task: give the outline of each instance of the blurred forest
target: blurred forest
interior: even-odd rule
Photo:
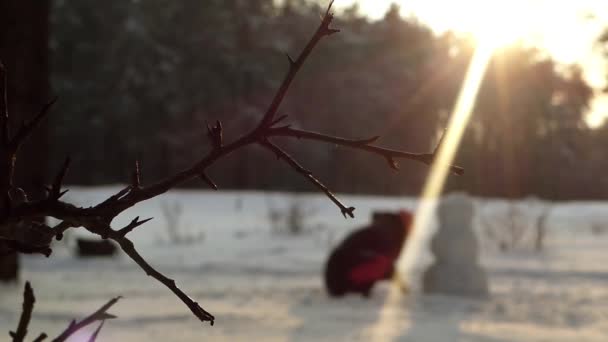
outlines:
[[[253,126],[262,115],[289,66],[284,52],[298,53],[316,26],[323,9],[304,0],[286,0],[277,6],[273,0],[160,0],[103,2],[95,0],[52,1],[51,22],[51,85],[60,99],[50,122],[51,161],[59,162],[69,153],[74,161],[69,183],[91,185],[126,182],[135,158],[142,161],[144,182],[154,181],[190,164],[208,150],[205,123],[221,119],[227,141]],[[380,145],[417,152],[427,152],[432,149],[448,119],[472,53],[471,41],[449,33],[439,36],[415,20],[400,18],[397,7],[392,7],[382,20],[370,22],[353,7],[338,16],[334,25],[343,31],[323,42],[307,62],[288,95],[280,113],[288,115],[301,128],[355,138],[381,135]],[[488,69],[474,114],[455,162],[467,169],[464,177],[450,177],[447,189],[464,189],[476,195],[516,197],[531,195],[554,199],[603,198],[608,194],[607,160],[604,150],[608,143],[608,125],[591,131],[583,120],[593,93],[576,67],[558,66],[539,51],[521,46],[512,46],[499,51]],[[421,189],[429,168],[404,161],[398,174],[375,156],[319,145],[279,141],[335,192],[417,195]],[[284,164],[273,162],[268,154],[254,147],[228,157],[208,172],[221,188],[292,190],[313,190]]]

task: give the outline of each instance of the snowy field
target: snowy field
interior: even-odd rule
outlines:
[[[140,270],[130,259],[122,255],[110,259],[80,260],[73,256],[75,236],[88,234],[78,229],[67,236],[67,242],[58,242],[50,259],[34,256],[23,257],[23,278],[31,281],[37,296],[35,311],[29,331],[33,338],[42,330],[53,336],[66,327],[71,319],[84,317],[115,295],[124,297],[111,311],[118,319],[107,322],[100,336],[99,341],[468,341],[608,341],[608,228],[608,203],[556,203],[546,220],[547,232],[544,251],[538,253],[526,247],[504,253],[482,242],[481,263],[489,274],[491,297],[483,300],[421,295],[414,282],[411,294],[388,301],[390,288],[387,283],[376,287],[370,300],[354,296],[339,300],[328,299],[323,289],[321,272],[330,249],[346,232],[367,224],[372,210],[393,210],[399,208],[415,208],[412,199],[351,196],[342,196],[346,203],[357,207],[355,220],[345,220],[328,199],[316,194],[295,196],[277,193],[176,191],[138,206],[123,214],[115,226],[125,224],[136,216],[156,218],[131,234],[142,255],[160,271],[171,277],[217,319],[214,327],[199,323],[172,293]],[[8,331],[16,327],[22,300],[22,286],[0,286],[0,341],[8,340]],[[296,236],[281,232],[281,221],[270,222],[269,212],[284,213],[297,206],[307,217],[302,223],[304,232]],[[108,196],[116,187],[90,189],[73,188],[67,196],[73,202],[93,204]],[[179,233],[186,241],[171,243],[162,207],[181,207]],[[489,217],[505,208],[504,201],[488,201],[476,206]],[[535,205],[522,205],[533,217]],[[422,270],[429,261],[428,255],[418,268]],[[72,341],[87,340],[83,334]]]

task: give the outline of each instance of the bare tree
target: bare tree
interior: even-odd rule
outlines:
[[[536,200],[528,200],[528,203],[515,203],[511,202],[507,203],[503,211],[490,215],[486,212],[479,215],[479,222],[481,231],[488,242],[496,245],[501,252],[509,251],[520,248],[530,248],[537,252],[541,252],[544,248],[547,231],[547,222],[552,210],[552,206],[547,203],[543,203]],[[532,207],[537,207],[537,210],[528,210]]]
[[[0,227],[0,239],[5,240],[14,251],[24,253],[41,253],[48,256],[52,253],[50,245],[53,238],[60,240],[67,229],[81,227],[102,238],[115,241],[126,254],[147,274],[163,284],[177,296],[200,321],[214,323],[215,317],[204,309],[177,286],[175,281],[165,276],[148,263],[129,238],[128,234],[150,220],[137,217],[124,227],[113,227],[112,222],[119,215],[136,204],[160,195],[184,182],[197,177],[216,190],[216,184],[204,173],[207,168],[227,155],[249,145],[258,145],[289,165],[327,196],[338,208],[345,217],[354,217],[354,208],[344,204],[308,170],[271,140],[275,137],[283,137],[322,142],[368,152],[382,157],[392,169],[398,170],[397,159],[413,160],[429,165],[434,161],[437,149],[430,153],[412,153],[384,148],[374,145],[379,136],[363,139],[349,139],[296,129],[287,124],[282,124],[288,117],[277,112],[294,78],[319,41],[340,31],[331,27],[333,16],[331,12],[333,0],[329,5],[317,29],[300,54],[295,59],[288,55],[289,69],[266,112],[257,125],[248,132],[227,144],[223,141],[225,134],[220,121],[207,126],[207,134],[211,147],[207,154],[188,168],[149,185],[143,185],[141,166],[136,160],[129,185],[100,203],[90,207],[79,207],[63,201],[62,196],[68,191],[61,188],[70,163],[69,158],[63,163],[46,192],[45,198],[38,200],[29,200],[27,194],[12,184],[14,166],[19,148],[46,116],[55,100],[50,101],[31,121],[26,122],[15,132],[9,132],[5,82],[1,84],[0,119],[0,190],[4,196],[0,196],[0,212],[2,216]],[[53,227],[32,221],[32,217],[50,216],[60,220],[59,224]],[[456,174],[463,174],[463,169],[453,165],[450,170]],[[0,75],[4,80],[5,70],[0,66]]]
[[[288,202],[286,207],[281,207],[275,206],[271,200],[267,199],[267,217],[272,227],[272,233],[287,233],[291,235],[299,235],[305,232],[308,227],[307,220],[316,214],[317,208],[313,207],[300,195],[294,195]]]

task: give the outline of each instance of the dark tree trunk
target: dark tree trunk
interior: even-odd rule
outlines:
[[[49,4],[47,0],[1,0],[0,5],[0,59],[4,64],[7,74],[7,88],[8,106],[12,133],[21,121],[34,115],[49,98],[48,31]],[[44,176],[47,169],[47,149],[48,133],[47,126],[43,124],[20,151],[14,175],[14,184],[24,189],[29,195],[34,197],[40,194],[40,185],[45,182]],[[0,281],[8,281],[18,279],[18,257],[15,253],[7,255],[7,247],[0,243]]]

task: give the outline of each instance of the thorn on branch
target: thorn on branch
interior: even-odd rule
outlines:
[[[390,168],[396,171],[398,171],[400,170],[398,162],[392,157],[388,156],[390,157],[386,157],[387,163],[388,163]]]
[[[447,134],[447,129],[444,129],[444,131],[432,153],[428,154],[424,154],[419,157],[419,160],[429,166],[431,166],[436,160],[443,147],[444,143],[444,139]],[[449,172],[455,175],[461,176],[464,174],[464,170],[461,166],[451,165],[449,167]]]
[[[321,20],[321,22],[314,34],[301,52],[295,60],[288,55],[288,58],[290,62],[290,67],[284,79],[276,93],[271,103],[259,124],[256,130],[265,130],[270,128],[270,124],[273,120],[289,88],[297,73],[320,40],[324,37],[338,32],[340,31],[329,27],[333,19],[333,15],[331,11],[333,0],[329,4],[325,14]]]
[[[35,117],[28,122],[24,121],[21,126],[19,130],[16,134],[11,143],[13,149],[17,149],[31,134],[34,130],[42,121],[46,117],[54,103],[59,99],[55,96],[52,100],[45,104]]]
[[[322,19],[322,34],[328,36],[340,32],[340,30],[338,29],[334,29],[329,27],[334,18],[334,16],[332,12],[331,11],[334,1],[335,0],[331,0],[329,4],[325,13],[325,14]]]
[[[58,200],[60,198],[68,192],[68,190],[62,191],[61,190],[62,185],[65,177],[69,168],[71,162],[71,158],[67,157],[64,162],[60,170],[56,176],[50,189],[48,189],[50,198],[54,200]]]
[[[395,170],[399,170],[397,159],[407,159],[420,162],[430,166],[433,162],[435,158],[435,153],[428,153],[424,154],[407,152],[379,147],[371,144],[377,141],[378,137],[374,136],[373,138],[356,140],[337,137],[315,132],[296,129],[287,126],[283,127],[276,127],[269,129],[266,133],[267,137],[275,136],[290,137],[311,140],[343,146],[365,151],[384,157],[390,167]],[[460,175],[464,174],[464,170],[462,167],[451,165],[450,170],[453,174]],[[434,151],[438,151],[437,147]]]
[[[311,171],[305,168],[294,159],[293,157],[276,145],[267,140],[263,140],[260,144],[275,153],[277,160],[281,160],[282,159],[298,172],[305,175],[311,175],[312,173]]]
[[[125,236],[131,232],[136,228],[148,222],[154,218],[150,218],[140,221],[139,220],[139,216],[136,217],[136,218],[131,221],[128,225],[118,231],[119,235]]]
[[[286,119],[289,116],[285,115],[278,116],[275,120],[270,123],[269,127],[271,127]],[[285,126],[288,127],[290,126]]]
[[[286,56],[290,65],[290,68],[293,68],[294,67],[296,63],[289,54],[290,53],[286,53]]]
[[[203,181],[212,189],[217,191],[218,189],[218,187],[208,175],[204,172],[202,172],[199,176],[199,178]]]
[[[111,196],[107,199],[96,206],[97,207],[103,207],[111,204],[119,200],[132,190],[132,187],[128,186],[127,186],[114,195]]]
[[[339,29],[330,29],[332,28],[328,29],[326,35],[329,35],[327,36],[337,33],[341,32],[340,31]]]
[[[103,326],[104,326],[105,320],[103,320],[91,336],[88,341],[90,342],[94,342],[96,341],[99,334]]]
[[[324,17],[331,17],[329,16],[333,17],[333,14],[331,12],[332,7],[335,0],[331,0],[330,3],[329,3],[325,13]]]
[[[217,120],[215,125],[211,127],[208,123],[207,126],[207,134],[212,146],[214,150],[219,150],[222,148],[223,144],[223,130],[221,122]]]
[[[439,152],[441,147],[442,147],[444,140],[445,137],[447,133],[447,129],[444,129],[440,138],[432,154],[436,156]]]
[[[347,218],[347,215],[352,218],[354,218],[354,213],[355,207],[350,207],[346,208],[341,208],[341,211],[344,217]]]
[[[108,319],[113,319],[117,317],[113,315],[106,312],[123,297],[118,296],[114,298],[109,301],[96,311],[92,314],[79,322],[73,320],[70,324],[53,342],[62,342],[66,341],[69,337],[79,330],[97,321],[104,321]]]

